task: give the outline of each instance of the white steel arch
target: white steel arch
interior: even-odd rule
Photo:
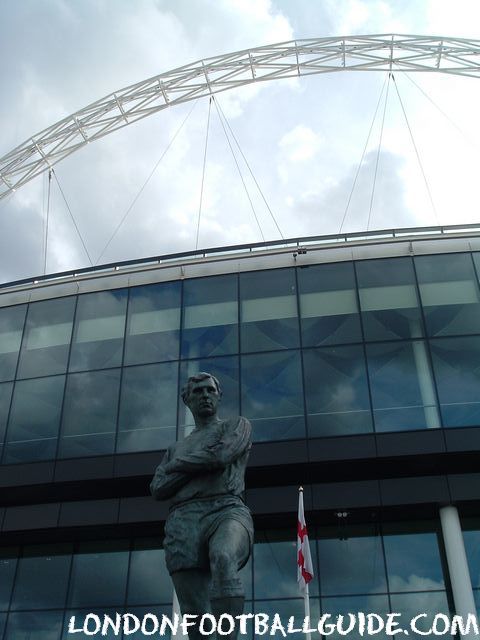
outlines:
[[[27,140],[0,159],[0,199],[86,144],[170,106],[256,82],[307,75],[344,71],[386,71],[437,72],[480,78],[480,40],[389,34],[297,40],[240,51],[198,61],[158,75],[110,94],[45,129]]]

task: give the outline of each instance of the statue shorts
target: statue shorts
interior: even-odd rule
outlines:
[[[199,569],[208,571],[210,567],[208,542],[222,521],[229,519],[238,521],[246,530],[250,541],[250,550],[253,544],[253,521],[249,510],[239,496],[227,495],[214,497],[192,500],[175,506],[170,512],[165,525],[165,535],[164,544],[166,564],[170,575],[174,572],[192,569]],[[238,568],[242,568],[246,563],[250,554],[248,553],[243,562]]]

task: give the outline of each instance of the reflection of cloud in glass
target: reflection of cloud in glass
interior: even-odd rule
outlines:
[[[364,537],[353,537],[345,540],[337,539],[324,539],[318,541],[321,585],[323,595],[349,594],[376,592],[386,592],[386,583],[381,540],[380,536],[366,536]]]
[[[289,539],[280,541],[278,532],[273,540],[268,540],[268,533],[263,535],[261,541],[256,543],[254,549],[254,580],[255,598],[288,597],[298,596],[297,573],[296,541],[293,534],[289,531],[284,534]],[[310,595],[318,594],[318,582],[316,576],[310,586]],[[311,550],[314,567],[316,566],[316,548],[315,543],[311,541]]]
[[[446,596],[446,592],[435,592],[391,595],[391,603],[392,611],[402,614],[403,620],[409,623],[411,619],[423,613],[427,613],[427,618],[420,618],[416,623],[417,628],[422,631],[427,631],[431,625],[436,614],[441,613],[446,615],[450,614]],[[410,637],[421,637],[423,636],[415,634],[410,631]]]
[[[399,576],[393,575],[389,575],[389,587],[391,592],[402,591],[431,591],[440,590],[444,588],[443,580],[437,581],[411,574],[407,580]]]
[[[415,575],[433,581],[437,586],[428,588],[444,588],[443,573],[438,545],[437,534],[432,532],[424,533],[411,533],[399,535],[384,535],[384,542],[389,580],[393,580],[395,576],[403,578],[404,583],[398,582],[399,586],[408,582],[410,576]],[[404,590],[413,590],[409,587]]]

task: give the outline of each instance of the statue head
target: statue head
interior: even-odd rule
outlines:
[[[213,416],[217,413],[218,404],[222,396],[222,391],[218,379],[210,373],[200,372],[189,377],[186,383],[181,390],[181,396],[183,401],[190,409],[194,417],[200,416],[203,417]]]

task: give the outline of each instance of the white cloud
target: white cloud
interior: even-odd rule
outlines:
[[[0,30],[0,53],[9,63],[0,69],[2,88],[0,153],[6,152],[38,130],[114,90],[190,62],[233,51],[304,37],[392,32],[468,34],[478,20],[479,2],[463,0],[454,5],[443,0],[394,2],[390,0],[355,0],[293,3],[264,0],[149,0],[133,3],[127,0],[42,0],[25,0],[4,5]],[[254,84],[217,96],[256,178],[285,235],[314,234],[338,230],[383,79],[379,74],[348,73]],[[96,259],[190,108],[188,103],[143,120],[77,152],[55,168],[90,253]],[[199,104],[139,198],[102,260],[119,260],[194,248],[208,104],[205,100]],[[430,115],[436,110],[420,92],[397,79],[442,223],[478,219],[475,170],[478,149],[465,150],[449,133],[446,121]],[[414,150],[392,87],[386,121],[370,227],[432,224],[432,213]],[[200,234],[202,246],[260,240],[260,233],[216,113],[212,107],[204,205]],[[45,180],[39,177],[0,205],[2,247],[0,277],[6,279],[39,273],[43,266],[41,235]],[[477,112],[477,82],[424,74],[413,78],[465,130],[468,140],[480,140]],[[52,187],[52,221],[49,258],[50,270],[86,267],[87,260],[55,183]],[[367,226],[378,128],[363,164],[343,230],[357,230]],[[251,200],[265,236],[271,240],[279,235],[256,185],[234,144]]]
[[[322,141],[320,136],[307,126],[300,124],[285,134],[279,141],[278,145],[288,161],[295,163],[302,162],[309,160],[315,156],[321,147]]]

